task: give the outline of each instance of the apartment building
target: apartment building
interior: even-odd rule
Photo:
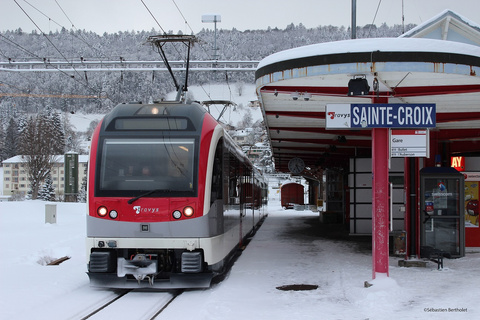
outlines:
[[[31,188],[28,178],[28,174],[24,156],[18,155],[2,161],[3,169],[3,195],[6,196],[12,195],[24,197]],[[65,155],[57,155],[51,173],[54,188],[57,196],[63,196],[65,192]],[[78,155],[78,191],[85,175],[88,161],[88,155]]]

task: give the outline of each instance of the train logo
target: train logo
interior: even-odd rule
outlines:
[[[134,209],[136,214],[139,214],[143,212],[146,213],[157,213],[159,212],[159,208],[143,208],[140,206],[134,206],[133,209]]]

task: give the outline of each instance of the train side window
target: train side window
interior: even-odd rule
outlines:
[[[239,198],[240,177],[239,163],[238,159],[230,152],[228,154],[228,163],[226,164],[227,168],[226,168],[228,175],[228,205],[237,205],[240,203]]]
[[[222,180],[223,176],[222,171],[223,162],[222,164],[223,152],[223,147],[222,149],[223,143],[221,139],[217,146],[214,158],[213,167],[211,187],[211,205],[216,200],[223,198],[223,193]]]

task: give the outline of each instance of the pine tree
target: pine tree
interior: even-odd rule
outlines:
[[[87,199],[87,173],[88,171],[86,167],[85,172],[84,177],[83,177],[81,186],[78,194],[77,201],[77,202],[86,203]]]
[[[0,121],[0,162],[4,160],[5,159],[4,156],[4,152],[5,134],[3,125]]]
[[[44,135],[51,143],[52,150],[52,154],[64,154],[65,150],[65,133],[59,113],[55,111],[48,105],[46,109],[42,116],[45,122]]]
[[[50,174],[48,174],[39,192],[38,197],[40,199],[47,201],[55,201],[55,190],[54,188],[52,179]]]
[[[14,118],[12,117],[9,122],[5,136],[5,138],[1,156],[5,159],[7,159],[14,156],[18,154],[17,149],[17,143],[19,136],[18,130],[18,126]]]

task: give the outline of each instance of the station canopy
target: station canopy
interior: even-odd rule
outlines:
[[[370,104],[375,98],[397,104],[418,104],[423,103],[436,104],[436,127],[431,129],[430,135],[451,154],[480,154],[480,46],[451,41],[419,38],[376,38],[349,40],[317,44],[283,51],[267,57],[259,63],[255,76],[257,92],[264,116],[277,171],[288,172],[288,162],[297,156],[304,160],[306,168],[303,175],[317,178],[321,168],[346,167],[349,157],[371,157],[371,129],[352,129],[346,130],[326,129],[326,104]],[[365,78],[371,89],[364,95],[352,96],[348,94],[349,81],[355,78]]]

